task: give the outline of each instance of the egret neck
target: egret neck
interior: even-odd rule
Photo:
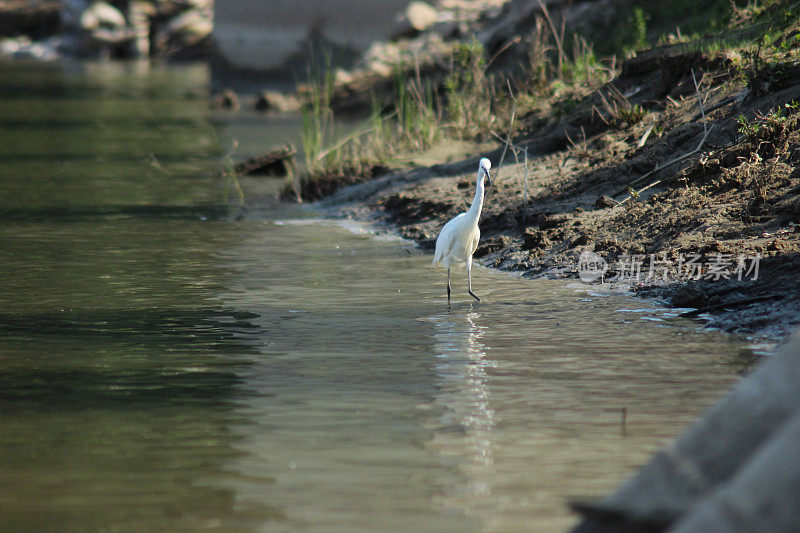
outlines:
[[[475,195],[473,202],[466,214],[466,217],[470,223],[476,223],[480,217],[484,196],[484,180],[485,172],[482,168],[479,169]]]

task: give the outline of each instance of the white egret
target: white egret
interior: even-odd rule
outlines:
[[[446,223],[437,237],[433,266],[446,266],[448,270],[447,290],[448,304],[451,296],[450,271],[452,266],[462,263],[466,264],[469,294],[480,302],[480,298],[473,293],[471,287],[471,272],[472,258],[480,240],[480,231],[478,225],[484,198],[484,178],[488,179],[488,186],[492,185],[490,174],[491,163],[489,159],[481,158],[479,165],[475,196],[472,204],[468,211],[460,214]]]

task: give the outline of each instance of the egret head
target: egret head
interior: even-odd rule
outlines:
[[[491,163],[488,158],[481,158],[479,165],[479,175],[481,171],[488,181],[488,184],[491,188],[492,184],[491,175],[490,176]]]

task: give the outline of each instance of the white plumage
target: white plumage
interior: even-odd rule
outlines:
[[[478,225],[484,198],[484,177],[488,180],[489,186],[491,186],[491,178],[489,173],[492,163],[486,158],[481,158],[479,165],[475,196],[472,204],[468,211],[458,215],[446,223],[437,238],[433,266],[445,266],[448,270],[447,294],[449,303],[451,290],[450,283],[450,268],[461,263],[466,263],[468,279],[468,293],[477,300],[481,300],[471,291],[471,271],[472,257],[478,245],[480,237],[480,231]]]

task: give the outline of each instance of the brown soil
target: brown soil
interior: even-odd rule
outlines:
[[[800,117],[800,69],[796,61],[787,60],[754,75],[749,84],[736,72],[730,54],[704,54],[667,47],[647,52],[625,62],[618,77],[581,100],[569,115],[529,117],[514,144],[529,149],[527,200],[523,166],[507,156],[486,199],[480,226],[483,237],[475,255],[486,266],[523,272],[526,277],[578,277],[578,255],[591,250],[609,263],[605,282],[628,283],[640,294],[661,299],[677,307],[709,308],[710,324],[728,331],[782,338],[800,321]],[[424,249],[433,249],[438,231],[447,220],[467,208],[472,198],[478,158],[486,154],[498,168],[500,147],[459,162],[397,171],[338,191],[320,203],[343,216],[378,219],[393,224],[402,236],[414,240]],[[614,89],[647,112],[641,120],[630,125],[603,105]],[[637,254],[642,256],[641,274],[637,280],[621,268],[632,265]],[[701,86],[705,124],[692,78],[693,69]],[[696,253],[703,270],[692,273],[684,268]],[[632,187],[640,193],[621,205]],[[750,270],[759,255],[757,281]],[[664,165],[699,148],[680,162]],[[651,257],[657,262],[648,280]],[[714,265],[724,267],[715,274]]]

